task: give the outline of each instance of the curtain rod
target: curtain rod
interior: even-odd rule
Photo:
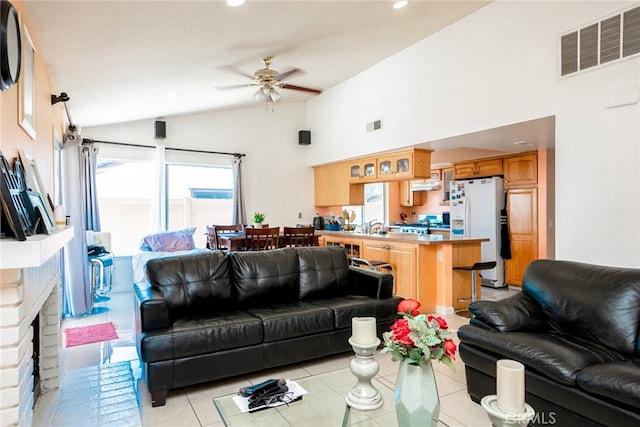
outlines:
[[[167,147],[164,149],[168,150],[197,153],[228,155],[240,158],[247,155],[243,153],[235,153],[214,151],[210,151],[190,149],[176,148]],[[155,146],[150,146],[146,145],[125,143],[108,141],[96,140],[91,139],[83,138],[82,142],[92,142],[106,144],[125,146],[131,147],[148,148],[155,149]]]

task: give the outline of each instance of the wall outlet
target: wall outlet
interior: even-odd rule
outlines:
[[[298,215],[298,219],[302,219],[302,212],[299,212]]]
[[[443,260],[443,253],[442,251],[438,251],[437,254],[437,258],[438,262],[442,262]]]

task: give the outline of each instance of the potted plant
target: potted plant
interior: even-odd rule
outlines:
[[[256,228],[262,228],[262,224],[264,221],[266,217],[266,214],[259,212],[255,212],[253,217],[253,221],[255,225]]]

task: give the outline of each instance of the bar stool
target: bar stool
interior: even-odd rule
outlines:
[[[496,267],[497,263],[496,261],[491,261],[487,262],[480,262],[476,263],[471,266],[463,266],[453,267],[453,270],[471,271],[471,297],[458,298],[458,302],[467,302],[471,303],[477,301],[476,272],[479,271],[488,270],[492,269]],[[470,318],[474,317],[468,309],[456,311],[456,315],[457,314],[464,317]]]
[[[374,260],[366,260],[361,258],[355,257],[350,257],[351,264],[358,267],[367,267],[372,270],[386,269],[393,277],[393,293],[395,296],[395,271],[392,265],[386,261]]]

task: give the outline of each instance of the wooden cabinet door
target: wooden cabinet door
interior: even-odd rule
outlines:
[[[364,205],[364,184],[349,184],[349,163],[345,162],[341,162],[320,166],[314,167],[314,204],[318,206]]]
[[[476,167],[475,162],[470,162],[466,163],[459,163],[454,165],[454,178],[456,179],[473,178],[475,175],[475,169]]]
[[[377,163],[376,158],[367,158],[365,159],[361,159],[348,163],[349,180],[356,183],[360,182],[369,181],[375,181],[377,174]]]
[[[395,295],[401,296],[405,298],[411,298],[415,299],[417,296],[417,291],[416,287],[417,281],[417,245],[406,245],[395,243],[389,246],[388,253],[388,262],[394,267],[395,273]]]
[[[524,272],[529,263],[538,257],[538,247],[537,188],[524,188],[522,189],[512,189],[507,192],[507,208],[511,250],[512,258],[505,263],[505,282],[508,284],[521,286]]]
[[[476,177],[483,177],[499,175],[503,175],[503,167],[502,158],[493,159],[476,162]]]
[[[533,153],[527,155],[508,157],[504,159],[504,176],[505,188],[509,188],[525,186],[533,186],[537,185],[537,154]]]
[[[415,192],[411,190],[411,181],[405,180],[400,182],[400,205],[410,207],[408,206],[413,206],[422,205],[424,202],[423,196],[423,192]]]

